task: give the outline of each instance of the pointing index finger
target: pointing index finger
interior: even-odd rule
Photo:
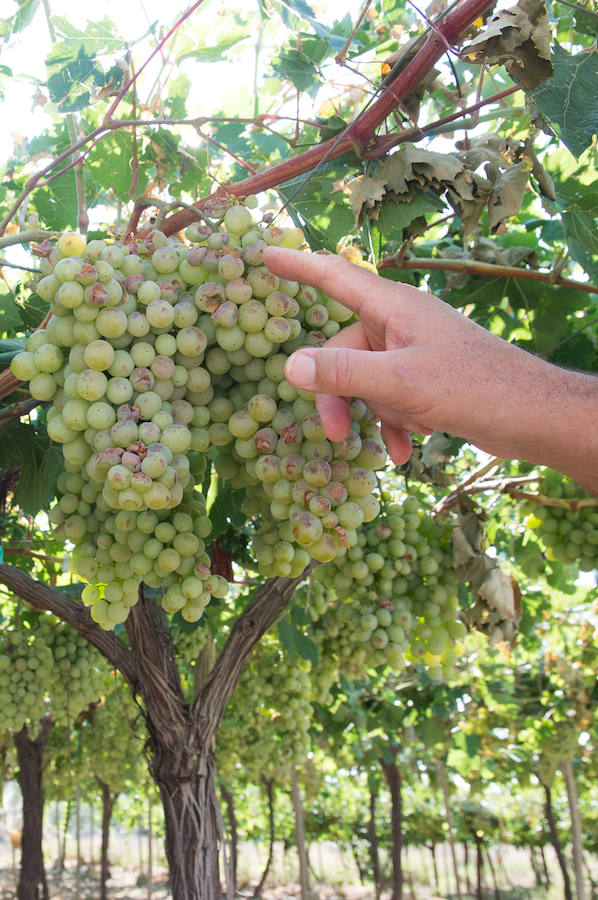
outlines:
[[[308,284],[319,289],[340,302],[359,315],[367,303],[375,304],[377,313],[385,317],[391,310],[396,314],[397,306],[401,299],[399,292],[392,283],[359,266],[333,254],[307,254],[300,251],[272,246],[264,248],[263,257],[265,263],[271,271],[285,278]]]

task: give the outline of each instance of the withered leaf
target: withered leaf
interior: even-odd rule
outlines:
[[[496,181],[490,195],[488,202],[488,221],[491,234],[500,234],[506,232],[505,220],[510,217],[516,215],[521,207],[525,191],[527,187],[530,167],[529,160],[516,164],[503,171]]]
[[[514,79],[528,89],[532,89],[551,76],[553,71],[550,52],[549,20],[543,0],[520,0],[517,5],[507,10],[500,10],[491,16],[481,32],[461,49],[461,56],[477,63],[486,64],[490,62],[503,63]]]
[[[342,189],[344,193],[348,195],[355,216],[356,226],[361,223],[363,215],[367,209],[371,209],[382,200],[386,191],[386,185],[384,179],[380,178],[375,178],[365,175],[361,175],[335,188],[337,190]]]

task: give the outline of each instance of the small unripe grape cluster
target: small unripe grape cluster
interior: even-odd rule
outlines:
[[[233,204],[214,228],[199,222],[186,229],[187,243],[154,230],[144,239],[117,244],[66,233],[41,264],[44,275],[36,286],[39,296],[50,304],[51,316],[46,327],[35,332],[10,365],[17,378],[28,382],[33,398],[52,402],[46,416],[49,437],[62,445],[65,471],[51,518],[61,534],[75,545],[74,572],[91,583],[83,595],[98,623],[108,629],[124,621],[142,583],[167,589],[161,602],[169,613],[178,610],[191,621],[199,618],[212,592],[220,596],[224,585],[210,577],[204,543],[209,531],[203,498],[194,487],[202,459],[211,452],[219,476],[248,491],[244,509],[254,520],[257,534],[252,548],[263,575],[300,575],[311,557],[324,562],[357,543],[357,529],[379,513],[373,470],[386,464],[378,426],[361,400],[352,402],[353,427],[345,442],[327,441],[310,392],[297,391],[284,378],[284,364],[290,353],[302,346],[319,346],[352,317],[347,307],[309,287],[277,277],[263,264],[262,250],[269,244],[297,247],[304,243],[301,229],[254,224],[249,208]]]
[[[109,669],[103,657],[85,640],[53,616],[41,615],[35,617],[35,626],[15,620],[0,632],[0,721],[7,730],[18,731],[28,723],[35,734],[40,717],[48,713],[60,724],[73,719],[92,702],[103,696],[109,676]]]
[[[357,544],[327,564],[316,569],[313,577],[335,593],[337,599],[311,628],[310,634],[321,649],[320,658],[336,657],[340,673],[353,680],[362,677],[368,668],[387,665],[399,672],[410,662],[420,662],[427,666],[430,677],[440,680],[452,674],[458,651],[458,643],[467,630],[458,617],[457,576],[452,565],[451,528],[449,524],[435,524],[415,495],[406,497],[402,504],[391,504],[377,522],[360,531]],[[329,684],[329,676],[322,679]]]
[[[526,520],[527,527],[534,529],[548,551],[548,558],[571,565],[576,564],[583,571],[593,571],[598,565],[598,502],[582,487],[564,475],[548,469],[539,487],[539,493],[551,498],[560,499],[571,502],[569,506],[534,505],[533,510]],[[575,506],[574,500],[584,500],[589,505]]]

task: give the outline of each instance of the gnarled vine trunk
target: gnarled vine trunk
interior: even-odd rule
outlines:
[[[549,830],[550,840],[556,855],[563,878],[565,900],[572,900],[571,884],[570,877],[558,834],[552,806],[552,797],[550,788],[546,784],[542,784],[545,795],[545,814]]]
[[[379,850],[379,844],[376,823],[376,810],[377,792],[370,783],[369,788],[370,799],[369,800],[369,810],[370,816],[368,824],[368,832],[372,870],[372,877],[374,881],[375,897],[379,900],[381,892],[381,880]]]
[[[109,785],[96,775],[96,779],[101,789],[102,797],[102,818],[101,841],[100,891],[100,900],[107,900],[107,881],[110,876],[109,869],[109,860],[108,856],[109,844],[110,824],[115,798],[110,789]]]
[[[403,838],[402,829],[403,825],[402,800],[402,781],[400,771],[394,760],[399,748],[394,748],[390,751],[393,755],[393,761],[389,763],[382,759],[380,761],[391,796],[391,823],[392,845],[391,849],[392,869],[392,887],[391,900],[403,900],[403,880],[402,857]]]
[[[19,768],[19,779],[23,801],[23,825],[21,849],[21,866],[17,891],[18,900],[48,900],[49,895],[44,866],[42,841],[43,837],[43,814],[44,796],[42,782],[44,754],[53,722],[47,715],[40,722],[37,738],[31,739],[26,725],[14,736]]]
[[[166,765],[154,771],[163,804],[165,825],[165,847],[171,875],[171,889],[173,900],[222,900],[219,870],[219,849],[222,838],[219,809],[216,791],[216,773],[213,751],[197,746],[196,753],[181,767],[173,766],[169,772]]]
[[[264,885],[272,862],[274,849],[274,803],[273,782],[272,778],[268,779],[263,775],[261,780],[265,788],[268,802],[269,840],[269,847],[267,860],[261,877],[259,882],[255,888],[252,897],[256,898],[260,896],[262,889]]]
[[[230,855],[231,885],[234,894],[237,887],[237,871],[238,849],[238,830],[233,797],[232,793],[225,784],[221,783],[221,792],[226,804],[228,821],[230,830]]]

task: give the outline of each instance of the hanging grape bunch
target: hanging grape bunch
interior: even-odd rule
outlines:
[[[320,646],[318,680],[325,698],[332,681],[332,670],[327,662],[334,656],[338,659],[338,669],[346,678],[357,679],[363,677],[368,668],[387,665],[397,671],[404,669],[409,661],[426,664],[430,678],[441,680],[451,675],[458,655],[460,640],[466,635],[466,627],[459,619],[458,580],[453,564],[450,522],[436,523],[416,495],[410,495],[400,504],[389,504],[380,518],[360,531],[357,544],[313,572],[314,581],[308,606],[315,622],[311,637]],[[316,589],[318,581],[329,590]]]
[[[325,562],[358,543],[358,527],[378,515],[373,469],[385,465],[385,453],[378,426],[361,400],[352,403],[353,427],[345,442],[327,441],[311,393],[294,389],[284,378],[284,361],[298,347],[320,345],[352,317],[348,309],[310,287],[276,277],[263,263],[262,252],[268,242],[298,248],[304,241],[300,229],[255,225],[249,208],[234,204],[215,225],[196,223],[186,230],[187,243],[154,230],[146,238],[117,244],[65,233],[41,264],[44,275],[36,289],[53,313],[45,328],[33,333],[11,367],[16,377],[28,383],[33,398],[52,402],[47,414],[48,435],[63,447],[65,470],[58,482],[59,499],[50,516],[59,533],[75,544],[71,568],[89,584],[82,593],[94,619],[108,629],[124,621],[137,599],[140,582],[163,590],[162,606],[193,622],[200,618],[211,596],[225,596],[227,584],[211,572],[205,541],[211,531],[204,498],[194,486],[205,470],[207,453],[215,452],[215,471],[234,486],[248,489],[243,511],[256,522],[253,552],[263,575],[300,575],[311,558]]]
[[[598,503],[592,495],[566,476],[548,469],[539,488],[540,495],[564,501],[564,506],[535,505],[526,522],[527,526],[536,530],[547,550],[549,559],[571,564],[577,564],[582,571],[592,571],[596,568],[598,556]],[[580,506],[576,505],[575,500],[583,501]]]
[[[43,715],[48,714],[58,723],[65,724],[103,694],[110,679],[110,671],[105,661],[89,643],[53,616],[42,614],[33,614],[34,621],[9,620],[0,633],[0,720],[5,728],[17,732],[26,724],[37,723]]]

